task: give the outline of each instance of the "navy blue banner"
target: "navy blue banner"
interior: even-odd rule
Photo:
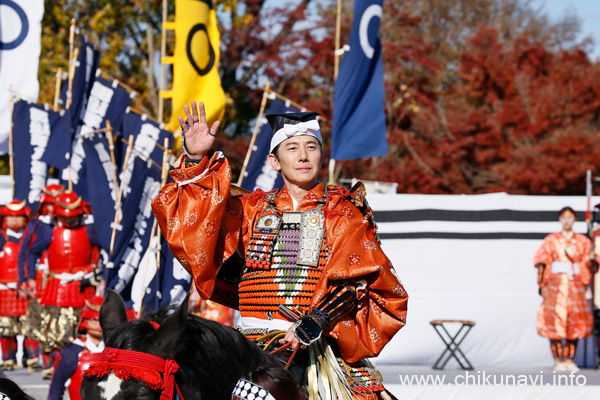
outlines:
[[[273,131],[264,116],[260,122],[262,126],[256,139],[253,152],[252,152],[242,184],[242,188],[252,191],[259,189],[266,191],[283,188],[284,183],[280,173],[275,170],[268,164],[267,159],[269,152],[271,139],[273,135]],[[277,114],[301,111],[292,106],[288,106],[285,102],[277,98],[271,101],[270,106],[266,114]]]
[[[383,0],[355,0],[354,21],[349,40],[350,50],[344,55],[335,85],[331,157],[338,160],[355,159],[369,157],[384,156],[388,154],[384,100],[385,95],[381,46],[378,33],[381,20]]]
[[[48,145],[50,138],[65,129],[69,129],[70,122],[67,114],[61,117],[60,113],[49,110],[42,106],[21,100],[14,104],[13,113],[13,143],[15,174],[15,189],[14,198],[20,200],[26,200],[29,206],[36,209],[43,189],[46,185],[48,165],[40,159]]]
[[[99,76],[96,76],[85,111],[83,120],[76,133],[75,139],[73,143],[70,161],[70,168],[67,168],[62,171],[61,179],[65,185],[71,180],[75,191],[81,194],[85,200],[89,201],[87,198],[88,188],[86,182],[86,167],[85,153],[83,149],[83,138],[92,136],[95,131],[102,129],[106,127],[105,121],[109,120],[113,129],[113,135],[116,135],[126,110],[130,102],[130,94],[118,84],[118,81],[109,81]],[[105,137],[106,133],[100,134]]]
[[[94,226],[100,242],[101,247],[108,252],[110,247],[110,243],[112,231],[111,224],[113,222],[115,211],[115,205],[118,189],[118,182],[115,183],[113,176],[116,170],[113,166],[106,136],[102,134],[96,134],[82,140],[82,147],[85,153],[86,160],[87,176],[89,180],[92,184],[88,185],[86,196],[76,190],[82,197],[87,198],[92,208],[94,216]]]
[[[75,131],[83,119],[87,104],[101,56],[100,52],[93,45],[86,41],[83,35],[78,35],[80,43],[79,53],[72,83],[71,104],[69,109],[72,113],[72,123],[73,131]],[[68,78],[62,81],[61,92],[61,106],[64,110],[67,104]]]
[[[192,277],[181,265],[169,250],[166,240],[162,237],[160,264],[159,270],[147,271],[140,270],[140,273],[155,273],[151,281],[146,287],[143,298],[142,307],[145,312],[155,312],[162,308],[172,305],[178,305],[184,300],[192,285]]]
[[[96,72],[100,59],[100,54],[95,47],[86,41],[82,35],[79,35],[80,44],[79,55],[75,67],[71,93],[71,104],[67,111],[70,115],[71,123],[69,128],[64,129],[52,136],[48,144],[49,151],[45,152],[41,160],[59,169],[64,169],[68,167],[73,138],[73,134],[77,129],[83,119],[89,97]],[[66,109],[67,104],[68,78],[62,80],[60,100],[62,110]]]
[[[172,134],[154,121],[134,113],[127,113],[124,117],[121,130],[126,139],[131,134],[135,135],[134,145],[127,165],[121,175],[123,190],[121,221],[121,230],[117,232],[113,254],[111,258],[112,267],[106,271],[106,277],[107,287],[114,289],[125,299],[131,299],[132,281],[140,269],[141,260],[149,246],[151,231],[154,221],[154,216],[151,209],[151,202],[158,193],[161,185],[161,173],[160,168],[162,164],[163,152],[155,143],[163,144],[165,138],[169,138],[172,145]],[[145,267],[142,273],[147,273]]]

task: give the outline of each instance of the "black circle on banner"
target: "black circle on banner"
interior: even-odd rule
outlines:
[[[19,34],[16,39],[10,42],[6,43],[0,40],[0,50],[11,50],[16,48],[24,41],[27,36],[29,29],[29,25],[26,13],[24,11],[18,4],[11,0],[0,0],[0,6],[6,6],[11,8],[15,11],[19,18],[21,22],[21,30]]]
[[[195,25],[190,31],[187,39],[186,50],[189,61],[200,76],[206,75],[213,67],[215,63],[215,53],[212,47],[206,26],[206,25],[201,23]],[[204,31],[207,37],[208,48],[209,54],[209,61],[206,67],[202,69],[197,64],[192,55],[191,50],[191,46],[192,40],[195,34],[200,31]]]

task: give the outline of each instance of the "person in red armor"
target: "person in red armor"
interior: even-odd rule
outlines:
[[[48,275],[41,293],[40,304],[42,309],[40,326],[36,331],[42,352],[47,353],[61,349],[73,341],[81,307],[85,306],[85,301],[95,296],[98,272],[99,252],[92,225],[86,217],[87,204],[74,191],[66,191],[59,195],[53,209],[55,216],[53,225],[42,222],[37,226],[34,237],[28,242],[20,257],[21,267],[29,278],[26,282],[30,286],[34,285],[35,269],[42,255],[46,253],[48,265]],[[43,376],[48,379],[51,375],[53,367],[44,369]]]
[[[62,400],[66,386],[67,386],[70,400],[81,399],[79,392],[82,380],[82,372],[86,370],[89,365],[94,362],[99,361],[100,355],[104,347],[102,332],[99,322],[99,311],[104,299],[100,296],[96,296],[87,302],[82,310],[80,316],[80,321],[77,328],[77,332],[80,336],[61,350],[55,364],[55,368],[49,390],[48,400]]]
[[[27,306],[26,299],[19,296],[17,283],[18,279],[17,262],[21,237],[29,218],[30,210],[25,201],[14,200],[0,209],[0,213],[3,218],[3,224],[6,228],[0,236],[0,244],[1,248],[0,257],[0,341],[4,370],[13,370],[16,366],[16,353],[18,348],[17,335],[25,335],[27,329],[26,318]],[[36,355],[37,345],[27,337],[24,343],[24,353],[27,363],[31,360],[32,370],[38,361]]]
[[[35,331],[37,325],[34,321],[40,321],[39,308],[39,300],[41,296],[41,289],[48,270],[46,254],[44,253],[35,267],[34,275],[30,275],[30,271],[24,268],[24,262],[25,252],[36,236],[37,229],[42,222],[54,226],[54,214],[53,209],[59,195],[64,191],[64,187],[60,184],[51,184],[43,188],[43,193],[40,195],[38,209],[38,217],[30,221],[26,226],[21,243],[21,249],[19,255],[19,285],[22,295],[28,299],[28,329],[30,337],[35,337],[40,335]],[[44,370],[51,368],[54,363],[56,354],[44,353],[42,351],[41,356]],[[28,369],[32,371],[40,369],[37,357],[27,361],[32,365],[28,365]],[[30,339],[35,345],[37,348],[37,341]]]

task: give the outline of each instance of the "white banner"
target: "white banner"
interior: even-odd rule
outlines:
[[[8,137],[10,128],[9,101],[9,89],[19,98],[32,102],[37,102],[39,89],[38,74],[38,66],[41,49],[41,22],[44,10],[44,0],[1,0],[0,5],[0,154],[8,152]]]

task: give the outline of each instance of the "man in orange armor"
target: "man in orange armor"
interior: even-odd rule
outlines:
[[[281,172],[285,185],[280,191],[243,193],[231,185],[232,175],[228,162],[221,152],[210,154],[219,124],[217,120],[209,130],[202,102],[199,114],[194,101],[191,110],[185,105],[186,122],[179,118],[183,133],[184,154],[170,173],[174,181],[163,188],[152,204],[157,220],[173,254],[192,275],[197,289],[203,298],[215,300],[241,310],[241,332],[250,338],[275,342],[297,352],[291,367],[312,398],[332,398],[389,399],[393,396],[382,387],[381,376],[363,359],[376,356],[405,323],[408,297],[391,263],[381,249],[371,211],[361,190],[354,193],[333,185],[326,188],[316,180],[323,154],[317,113],[280,114],[266,116],[274,131],[268,162],[275,170]],[[243,259],[240,264],[233,261],[241,252]]]
[[[54,225],[42,222],[38,225],[34,236],[23,250],[22,267],[30,278],[26,281],[29,286],[34,286],[35,268],[43,254],[46,254],[48,266],[48,275],[41,293],[40,303],[42,307],[40,329],[36,330],[39,335],[38,340],[43,352],[48,353],[63,348],[73,340],[81,309],[85,304],[85,300],[92,298],[96,294],[95,285],[97,284],[99,252],[93,232],[93,225],[89,224],[85,212],[87,205],[74,191],[66,191],[59,195],[53,209],[55,216]],[[52,368],[44,369],[44,378],[51,376]]]
[[[25,298],[19,296],[17,283],[18,281],[17,260],[20,244],[24,229],[29,219],[30,210],[25,201],[14,200],[0,209],[0,213],[4,220],[5,229],[0,236],[0,295],[0,343],[2,351],[3,369],[12,371],[16,366],[16,354],[18,346],[16,335],[27,335],[27,325],[26,320],[27,304]],[[37,344],[33,341],[26,337],[24,343],[24,357],[31,370],[35,370],[38,360],[36,356]]]

